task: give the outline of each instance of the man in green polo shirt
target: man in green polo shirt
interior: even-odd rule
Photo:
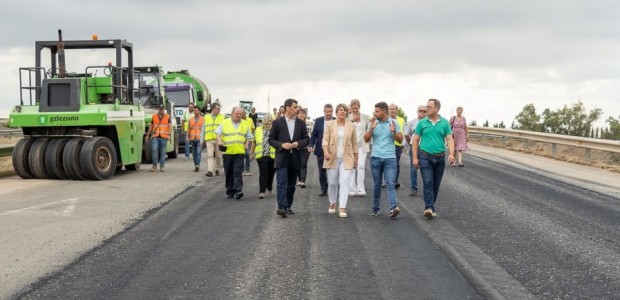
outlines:
[[[448,120],[442,117],[438,113],[441,106],[440,101],[436,99],[430,99],[427,104],[427,117],[419,121],[416,127],[412,143],[412,147],[413,163],[414,167],[419,168],[423,180],[425,209],[424,216],[431,219],[436,217],[435,206],[440,185],[443,175],[445,167],[445,144],[447,140],[449,151],[449,163],[453,165],[455,147],[451,128]]]

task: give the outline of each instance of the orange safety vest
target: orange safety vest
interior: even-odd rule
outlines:
[[[170,133],[170,129],[169,122],[170,117],[168,114],[164,114],[163,119],[162,117],[161,121],[158,114],[154,114],[152,118],[152,121],[151,126],[156,126],[154,127],[153,128],[153,137],[168,138],[169,138]]]
[[[189,140],[199,140],[201,135],[201,131],[204,123],[204,118],[201,116],[198,117],[198,122],[195,121],[196,117],[193,117],[189,119]]]

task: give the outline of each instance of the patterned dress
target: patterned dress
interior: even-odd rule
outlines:
[[[465,117],[461,117],[460,120],[456,117],[452,117],[450,121],[452,128],[456,151],[468,151],[469,149],[467,142],[467,135],[465,130],[467,123]]]

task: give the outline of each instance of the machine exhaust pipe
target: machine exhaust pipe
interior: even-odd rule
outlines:
[[[58,33],[58,42],[57,46],[58,54],[59,74],[59,78],[64,78],[66,77],[65,56],[64,47],[64,43],[62,39],[62,32],[59,28]]]

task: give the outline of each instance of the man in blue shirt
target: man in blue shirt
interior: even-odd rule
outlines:
[[[373,178],[373,206],[371,216],[378,216],[380,209],[381,184],[383,176],[387,187],[389,206],[390,207],[389,216],[393,219],[399,214],[400,210],[397,205],[396,193],[394,184],[397,170],[395,149],[394,145],[395,141],[399,143],[403,141],[403,137],[400,126],[396,120],[389,118],[388,113],[388,105],[384,102],[380,102],[375,105],[374,117],[370,122],[369,130],[364,134],[364,140],[368,143],[372,138],[373,144],[370,162]]]

